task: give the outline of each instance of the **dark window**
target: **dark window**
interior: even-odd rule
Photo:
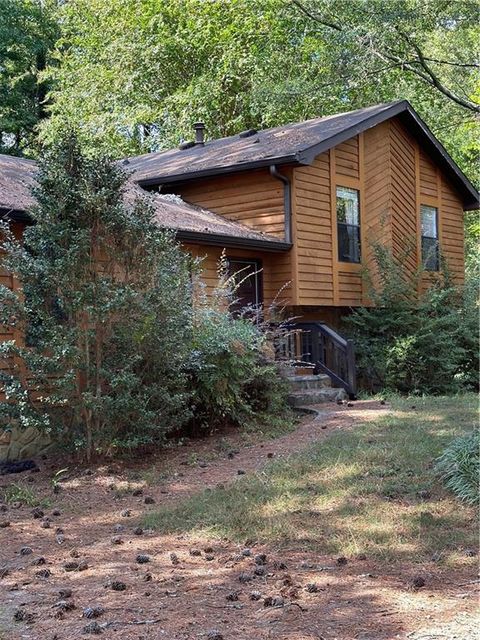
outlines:
[[[421,233],[422,261],[424,269],[428,271],[439,271],[439,250],[438,227],[438,211],[436,207],[424,205],[421,205]]]
[[[234,312],[239,312],[249,308],[253,311],[258,309],[263,301],[263,291],[261,273],[261,262],[257,260],[239,259],[229,259],[229,273],[233,278],[236,288],[233,294],[233,302],[230,308]]]
[[[359,193],[358,190],[344,187],[337,187],[336,192],[337,226],[338,252],[338,260],[344,262],[361,263],[360,228]]]

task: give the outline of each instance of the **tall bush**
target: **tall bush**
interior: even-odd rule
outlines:
[[[478,338],[478,323],[474,322],[478,313],[477,292],[475,287],[466,287],[463,291],[452,284],[447,265],[443,263],[443,275],[435,280],[426,292],[418,294],[418,280],[421,275],[421,270],[413,277],[406,277],[401,260],[395,259],[388,249],[378,245],[373,248],[375,278],[367,272],[366,277],[370,285],[370,297],[374,306],[355,309],[346,321],[347,330],[355,340],[359,375],[364,385],[372,391],[385,388],[407,393],[450,393],[462,387],[474,386],[477,378],[478,350],[475,343]]]
[[[104,157],[90,158],[82,154],[73,135],[49,151],[41,164],[35,196],[37,204],[30,212],[34,223],[25,230],[22,244],[7,226],[3,228],[2,267],[14,274],[22,286],[14,291],[0,286],[0,322],[18,331],[17,336],[25,336],[0,344],[0,355],[16,362],[13,372],[1,375],[6,397],[0,408],[4,420],[14,420],[23,427],[32,426],[54,433],[56,438],[91,458],[94,453],[160,442],[169,431],[183,425],[190,416],[184,365],[191,340],[191,313],[188,258],[177,246],[169,234],[159,229],[153,219],[153,211],[146,198],[134,196],[124,171]]]

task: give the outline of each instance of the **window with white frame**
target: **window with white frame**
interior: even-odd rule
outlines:
[[[423,267],[428,271],[439,271],[439,246],[438,223],[438,208],[426,205],[421,205],[420,211],[421,215],[421,241],[422,259]]]
[[[355,189],[338,186],[336,192],[337,228],[338,252],[338,260],[344,262],[361,263],[360,226],[359,191]]]

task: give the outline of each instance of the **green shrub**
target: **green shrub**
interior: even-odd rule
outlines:
[[[402,265],[403,259],[395,260],[387,249],[376,245],[374,249],[374,267],[376,286],[373,286],[371,272],[364,274],[370,286],[370,297],[375,306],[355,309],[346,320],[347,331],[355,341],[358,373],[361,383],[372,392],[383,389],[416,394],[425,393],[442,394],[455,392],[461,388],[474,388],[478,379],[478,320],[477,287],[468,283],[462,292],[451,283],[447,267],[443,265],[444,275],[435,281],[427,291],[419,296],[417,283],[421,275],[420,271],[412,277],[406,277]]]
[[[445,450],[438,460],[435,469],[439,476],[441,476],[447,488],[453,492],[457,497],[471,505],[478,504],[479,498],[480,464],[480,432],[476,430],[468,434],[455,439],[451,443]]]

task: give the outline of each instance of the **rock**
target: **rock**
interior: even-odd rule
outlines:
[[[149,563],[151,560],[150,556],[145,554],[138,554],[136,557],[136,561],[138,564],[142,564]]]
[[[151,496],[146,496],[144,499],[144,504],[155,504],[155,499]]]
[[[85,626],[83,628],[83,632],[87,634],[98,635],[102,633],[103,631],[101,626],[96,621],[92,621]]]
[[[83,609],[83,617],[88,618],[90,619],[99,617],[105,613],[105,609],[101,606],[96,606],[92,607],[87,607]]]
[[[49,578],[51,574],[51,571],[47,568],[48,569],[43,569],[36,572],[35,575],[40,578],[45,579]]]
[[[231,602],[238,601],[239,599],[239,593],[241,592],[235,591],[231,592],[226,595],[226,600]]]
[[[336,564],[340,566],[344,566],[348,564],[348,560],[346,557],[342,556],[338,558],[337,557]]]
[[[193,556],[201,556],[201,550],[197,549],[190,549],[189,552],[190,555]]]
[[[47,529],[49,529],[51,526],[50,520],[47,518],[41,522],[41,527]]]
[[[151,582],[153,578],[152,574],[148,572],[146,573],[145,573],[142,579],[146,582]]]
[[[207,632],[207,640],[224,640],[224,637],[222,633],[215,629],[214,629]]]
[[[417,590],[425,586],[426,582],[424,577],[419,575],[414,577],[409,585],[411,589],[416,590]]]
[[[252,577],[250,574],[246,573],[241,573],[238,578],[238,580],[242,583],[246,583],[251,582],[253,578]]]
[[[178,556],[174,553],[170,553],[170,559],[173,565],[178,565],[180,562]]]
[[[35,566],[39,566],[44,565],[46,564],[46,560],[45,557],[41,556],[32,561],[32,565]]]
[[[123,532],[125,530],[125,526],[121,524],[118,524],[114,526],[113,529],[114,532],[117,533]]]
[[[199,467],[202,468],[206,468],[208,466],[206,462],[204,461],[199,461],[198,464]]]
[[[273,564],[273,568],[276,570],[285,570],[288,568],[286,564],[282,561],[274,561]]]
[[[274,457],[275,454],[272,452],[268,452],[267,454],[267,458],[271,458],[270,459]]]
[[[131,515],[131,510],[127,509],[126,509],[121,512],[121,517],[130,517]]]
[[[230,451],[227,453],[227,457],[230,459],[233,459],[235,455],[236,454],[232,451]]]
[[[237,475],[245,475],[246,473],[246,471],[242,469],[238,469],[237,471]]]
[[[55,534],[59,535],[64,534],[64,529],[60,527],[56,527],[55,532]]]
[[[134,490],[133,489],[132,496],[137,497],[139,497],[143,495],[143,489],[139,488],[138,488]]]
[[[360,561],[364,561],[368,559],[367,558],[366,554],[362,553],[360,553],[356,555],[356,559]]]
[[[62,545],[65,541],[66,538],[65,537],[63,534],[57,534],[56,537],[56,542],[60,545]]]
[[[206,561],[213,561],[215,558],[214,554],[208,553],[210,554],[205,554],[204,558],[205,558]]]
[[[22,622],[31,623],[34,621],[35,615],[31,613],[26,612],[24,608],[19,608],[14,612],[13,619],[17,622]]]
[[[71,550],[69,555],[73,558],[78,558],[80,555],[79,551],[75,548]]]
[[[252,554],[251,549],[247,548],[246,548],[241,551],[241,555],[245,557],[250,557]]]
[[[209,546],[208,546],[203,549],[204,553],[209,554],[213,554],[214,552],[214,551],[213,547]]]
[[[352,402],[347,402],[347,407],[351,408],[354,407],[354,403]]]
[[[266,554],[262,554],[257,554],[254,559],[255,564],[258,565],[263,565],[267,563],[267,558]]]
[[[260,577],[265,575],[266,573],[266,568],[263,566],[256,566],[254,570],[254,575],[258,576]]]
[[[11,523],[7,520],[2,520],[4,521],[0,521],[0,528],[5,528],[9,527]]]
[[[44,517],[44,512],[38,507],[37,507],[33,509],[31,513],[34,518],[37,519]]]
[[[125,591],[127,587],[127,586],[124,582],[116,580],[115,580],[111,582],[110,586],[112,590],[117,591]]]
[[[319,586],[315,583],[310,583],[306,585],[305,590],[309,593],[316,593],[321,590],[320,589]]]
[[[261,599],[262,595],[261,596],[261,592],[257,591],[252,591],[250,594],[249,598],[253,601],[257,601]]]
[[[20,550],[20,555],[23,556],[29,555],[33,553],[33,549],[31,547],[25,546],[27,547],[22,547]]]
[[[53,516],[57,517],[61,515],[61,511],[58,509],[54,509],[52,512],[52,516]]]
[[[68,572],[77,571],[79,568],[79,563],[74,561],[69,561],[64,564],[64,569]]]
[[[141,527],[137,527],[133,530],[133,534],[138,536],[143,535],[143,529]]]
[[[124,543],[123,539],[119,536],[114,536],[111,540],[112,544],[116,545],[120,545]]]
[[[83,571],[88,569],[89,567],[88,563],[84,560],[78,564],[78,571]]]
[[[66,599],[71,597],[72,595],[72,589],[67,587],[61,588],[58,592],[61,599]]]
[[[465,556],[468,557],[474,557],[477,555],[477,551],[473,549],[466,549],[465,552]]]

